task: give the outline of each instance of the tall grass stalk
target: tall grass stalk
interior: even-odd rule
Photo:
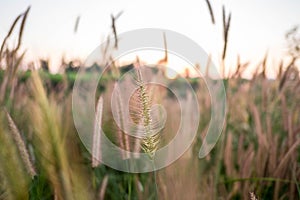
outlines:
[[[1,199],[6,199],[10,200],[17,199],[28,199],[29,182],[30,180],[23,163],[17,148],[9,131],[4,127],[2,123],[0,125],[0,178],[1,176],[0,183],[0,188],[4,190],[2,195],[0,192]],[[4,122],[2,112],[0,115],[0,119]]]
[[[17,127],[7,110],[5,110],[12,136],[14,140],[16,147],[17,145],[18,150],[23,162],[26,169],[29,175],[33,178],[37,173],[32,163],[27,149],[24,141],[22,137],[20,132]]]
[[[34,131],[34,143],[37,149],[37,158],[50,181],[54,192],[57,199],[62,199],[66,200],[73,199],[89,198],[90,194],[87,192],[88,188],[81,182],[79,176],[74,172],[66,150],[67,149],[66,140],[67,133],[64,132],[61,108],[54,103],[48,100],[48,99],[37,71],[33,71],[32,74],[31,88],[33,99],[29,107],[29,114]]]
[[[102,131],[101,127],[102,123],[103,107],[103,98],[104,97],[100,96],[97,103],[95,116],[94,129],[93,136],[92,155],[92,167],[96,167],[100,165],[101,164],[100,162],[102,158],[101,145],[101,131]]]
[[[158,149],[158,145],[160,141],[160,136],[159,132],[157,133],[153,133],[151,126],[152,119],[150,113],[150,108],[151,110],[150,104],[150,100],[146,90],[146,87],[144,83],[140,69],[137,69],[137,83],[139,87],[139,99],[141,108],[141,112],[142,122],[145,129],[145,134],[142,139],[141,146],[144,152],[148,154],[149,155],[151,159],[153,159],[156,151]]]

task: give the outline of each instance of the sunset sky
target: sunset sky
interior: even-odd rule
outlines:
[[[0,0],[0,42],[5,37],[13,21],[18,14],[26,10],[27,6],[31,5],[31,10],[29,14],[24,34],[23,49],[27,49],[26,61],[38,61],[39,58],[50,59],[51,67],[55,70],[63,55],[68,59],[78,57],[84,60],[111,32],[111,23],[110,14],[117,14],[120,10],[125,11],[117,21],[117,29],[119,33],[141,28],[158,28],[169,29],[185,35],[196,42],[205,49],[208,53],[212,53],[217,57],[221,55],[222,45],[222,4],[226,5],[226,10],[232,12],[232,22],[229,37],[228,55],[227,59],[230,64],[235,62],[237,54],[241,55],[242,61],[252,60],[257,63],[264,55],[268,48],[273,60],[276,61],[280,55],[286,52],[284,35],[287,30],[300,23],[300,0],[243,0],[211,1],[216,17],[216,25],[212,25],[205,0],[188,0],[184,1],[160,0],[145,1],[141,0],[112,0],[108,1],[92,0],[53,0],[49,1],[31,0]],[[81,16],[77,33],[74,33],[74,27],[77,16]]]

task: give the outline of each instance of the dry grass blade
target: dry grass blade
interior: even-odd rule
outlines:
[[[165,33],[163,33],[164,47],[164,51],[165,55],[164,53],[164,58],[163,58],[157,62],[159,63],[157,64],[162,65],[168,63],[168,53],[167,42]]]
[[[296,60],[295,56],[289,64],[286,70],[285,71],[283,76],[280,81],[279,87],[279,91],[280,91],[282,90],[287,78],[289,72],[291,67],[292,67]]]
[[[284,130],[286,130],[287,132],[288,128],[288,113],[287,100],[285,95],[281,94],[280,94],[279,98],[280,98],[281,105],[282,121]],[[283,91],[282,89],[281,92]]]
[[[263,61],[262,66],[263,67],[262,76],[263,79],[261,85],[262,83],[261,90],[261,94],[262,100],[261,105],[262,103],[262,111],[265,112],[267,111],[268,101],[268,91],[267,93],[268,87],[268,81],[266,79],[267,75],[266,77],[266,67],[267,53]]]
[[[205,0],[207,4],[211,18],[212,24],[215,24],[215,19],[212,7],[209,1],[210,0]]]
[[[80,16],[77,16],[75,23],[74,29],[74,33],[77,33],[79,25],[80,20]]]
[[[2,58],[2,56],[5,45],[7,40],[11,35],[16,25],[19,20],[23,15],[23,13],[18,16],[17,17],[14,21],[8,33],[4,39],[1,46],[0,53],[0,61]]]
[[[224,32],[226,29],[226,14],[225,7],[223,4],[222,9],[222,16],[223,30]],[[225,35],[224,33],[223,37]]]
[[[226,38],[228,38],[228,33],[230,28],[231,20],[231,12],[230,12],[227,19],[226,28]]]
[[[283,60],[281,60],[278,67],[277,80],[280,80],[282,76],[283,70]]]
[[[19,68],[20,64],[23,59],[25,52],[20,56],[18,58],[17,52],[19,49],[21,45],[22,37],[24,28],[28,13],[29,13],[30,7],[28,7],[26,11],[18,16],[13,23],[6,37],[5,37],[1,46],[0,53],[0,64],[3,58],[6,62],[6,70],[1,84],[0,93],[0,102],[2,102],[6,97],[8,98],[9,97],[5,94],[10,94],[11,99],[13,96],[14,89],[14,85],[13,83],[15,79],[15,75],[18,68]],[[22,17],[22,19],[21,26],[20,26],[17,45],[14,50],[10,51],[6,45],[8,39],[11,35],[17,23]]]
[[[14,78],[19,67],[21,63],[24,58],[26,51],[22,53],[17,59],[15,64],[13,65],[12,70],[12,76],[11,74],[12,80]]]
[[[208,77],[209,77],[209,71],[211,63],[211,54],[209,54],[206,62],[205,72],[205,76]]]
[[[238,77],[240,74],[241,63],[240,60],[240,55],[238,55],[237,58],[237,65],[236,70],[232,77]]]
[[[264,136],[263,132],[260,116],[259,111],[256,105],[252,103],[250,106],[254,119],[255,123],[255,128],[257,135],[259,144],[263,145],[265,148],[269,146],[268,145],[265,135]]]
[[[288,130],[287,143],[287,144],[289,148],[292,146],[294,141],[295,141],[296,137],[293,136],[296,136],[292,133],[294,133],[293,130],[293,124],[292,115],[289,111],[288,113],[287,120],[288,128],[287,126]]]
[[[222,59],[224,60],[226,56],[227,47],[228,43],[228,36],[231,20],[231,14],[230,12],[227,18],[227,21],[226,19],[226,15],[225,8],[223,5],[223,30],[224,28],[223,33],[224,44],[223,48]]]
[[[266,53],[263,60],[262,64],[263,70],[262,72],[263,78],[266,78],[266,64],[268,56],[268,52],[266,52]]]
[[[96,167],[100,165],[101,163],[101,141],[101,132],[103,109],[103,98],[101,95],[98,100],[98,101],[96,109],[94,127],[93,137],[92,152],[92,167]]]
[[[290,158],[294,151],[296,151],[300,144],[300,139],[298,139],[298,141],[297,139],[291,147],[290,147],[288,151],[281,160],[275,172],[275,175],[278,176],[279,176],[282,169],[288,165],[288,162]]]
[[[254,70],[252,78],[251,83],[252,88],[253,86],[255,83],[255,82],[257,79],[259,72],[260,67],[260,63],[256,65],[255,68],[255,72]]]
[[[224,164],[226,168],[226,174],[230,176],[235,175],[233,174],[234,170],[233,161],[232,148],[233,150],[232,143],[233,137],[231,132],[228,132],[226,142],[224,153]]]
[[[129,137],[126,133],[125,135],[122,130],[124,130],[124,112],[123,114],[124,107],[122,103],[122,97],[119,89],[117,84],[115,84],[115,86],[117,93],[117,117],[116,115],[118,123],[119,121],[120,126],[117,130],[117,136],[119,144],[121,149],[125,149],[126,151],[126,153],[125,154],[123,150],[122,153],[122,159],[128,159],[129,157],[130,146],[129,141]]]
[[[24,141],[22,138],[21,134],[18,129],[16,125],[8,112],[5,110],[11,132],[14,140],[18,149],[23,162],[28,173],[32,178],[36,175],[36,171],[30,159],[30,157]]]
[[[123,14],[123,11],[121,11],[115,16],[111,15],[112,25],[111,25],[113,33],[115,40],[115,47],[117,50],[118,46],[118,40],[116,26],[115,24],[117,19]]]
[[[20,159],[20,155],[11,134],[9,134],[5,127],[4,129],[3,123],[0,123],[0,199],[6,199],[10,200],[19,199],[28,199],[29,182],[30,182],[28,174],[25,170],[23,161]],[[4,121],[4,117],[0,111],[0,119]]]
[[[105,176],[102,181],[100,190],[99,195],[99,200],[104,200],[105,198],[105,194],[108,182],[108,177],[109,179],[108,175],[105,175]]]
[[[17,52],[21,45],[22,39],[23,34],[26,21],[28,14],[30,10],[30,5],[25,12],[24,11],[23,18],[21,24],[20,30],[19,31],[18,44],[14,51]]]
[[[66,149],[65,139],[63,129],[63,125],[62,114],[59,106],[48,100],[47,95],[37,71],[33,71],[32,76],[31,89],[34,100],[28,107],[31,121],[34,129],[34,143],[37,148],[41,165],[42,168],[46,173],[56,194],[58,199],[65,199],[67,200],[76,198],[74,194],[78,192],[72,191],[72,184],[79,184],[76,182],[72,183],[70,162],[69,161]]]
[[[111,25],[113,33],[115,40],[115,46],[114,46],[117,50],[118,46],[118,41],[116,28],[115,24],[115,20],[116,20],[114,16],[112,15],[111,14],[112,25]]]
[[[242,178],[246,178],[250,177],[251,173],[251,169],[253,161],[255,155],[252,145],[245,153],[243,162],[241,168],[241,174],[240,174]]]
[[[107,38],[105,47],[103,47],[102,52],[103,57],[106,58],[107,56],[108,50],[109,52],[110,42],[110,37],[108,36]]]

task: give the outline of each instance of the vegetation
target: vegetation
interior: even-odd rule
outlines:
[[[171,165],[154,173],[134,174],[117,171],[94,161],[79,139],[72,119],[71,98],[76,71],[69,71],[63,74],[51,74],[44,69],[24,71],[18,70],[25,53],[19,52],[25,20],[30,8],[17,17],[6,38],[9,38],[17,22],[21,21],[17,46],[10,50],[4,39],[0,53],[0,122],[0,199],[147,199],[184,199],[300,199],[300,94],[300,83],[298,67],[299,45],[291,45],[291,55],[278,66],[267,66],[267,56],[257,68],[256,72],[251,80],[245,80],[241,76],[249,63],[237,63],[236,70],[223,79],[226,87],[228,106],[225,128],[216,148],[204,159],[198,159],[198,151],[209,124],[211,103],[203,78],[196,79],[188,78],[195,90],[201,109],[201,120],[199,124],[198,135],[194,144],[181,158]],[[176,114],[180,111],[178,103],[166,90],[153,97],[150,95],[153,88],[147,88],[139,78],[140,90],[136,97],[141,99],[134,105],[139,107],[133,117],[134,121],[140,109],[145,117],[143,125],[149,127],[150,120],[148,108],[152,101],[161,101],[168,113],[168,118],[160,136],[146,137],[141,141],[129,137],[116,126],[111,111],[106,109],[109,91],[114,87],[116,76],[108,72],[104,78],[105,83],[99,86],[99,101],[104,108],[98,107],[96,114],[100,120],[104,131],[113,142],[125,149],[133,151],[144,151],[153,156],[156,150],[171,140],[180,121]],[[224,46],[222,63],[225,59],[231,15],[227,16],[223,8],[224,26]],[[267,67],[278,68],[276,80],[267,79],[266,72]],[[297,29],[287,35],[289,42],[297,43]],[[212,19],[212,23],[216,23],[209,1],[207,1]],[[180,79],[175,79],[172,84],[180,84]]]

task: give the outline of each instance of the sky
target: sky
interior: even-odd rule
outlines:
[[[118,34],[140,28],[159,28],[168,29],[183,34],[196,42],[208,53],[211,53],[216,61],[221,55],[222,45],[222,5],[225,5],[227,11],[232,13],[232,21],[229,33],[227,60],[228,65],[234,64],[239,53],[242,62],[250,61],[258,63],[268,50],[272,62],[277,62],[286,52],[284,36],[287,30],[300,23],[300,0],[225,0],[211,1],[217,24],[212,25],[205,0],[188,0],[184,1],[164,0],[154,0],[150,1],[138,0],[55,0],[0,0],[0,42],[4,38],[17,15],[24,11],[31,4],[31,9],[27,20],[22,47],[26,52],[26,61],[32,61],[37,62],[41,58],[50,60],[50,66],[54,72],[63,56],[67,59],[79,58],[83,60],[111,33],[111,14],[115,15],[121,11],[125,11],[116,22]],[[74,33],[74,27],[77,16],[81,16],[77,33]],[[12,39],[11,44],[15,44]]]

